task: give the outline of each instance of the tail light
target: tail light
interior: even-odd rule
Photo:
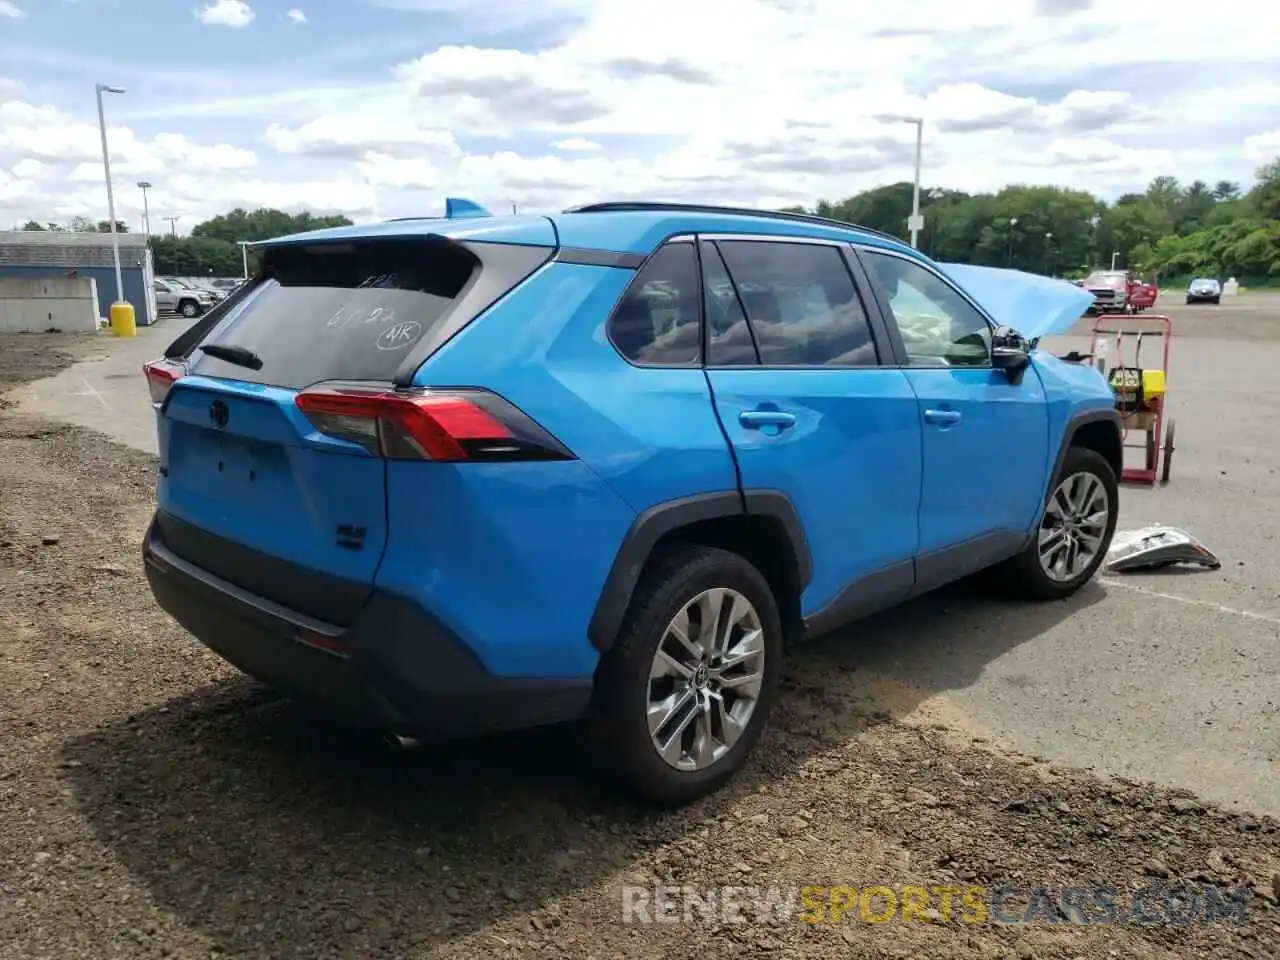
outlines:
[[[143,368],[144,374],[147,380],[153,405],[157,407],[162,404],[172,384],[186,373],[185,366],[180,362],[165,359],[161,359],[145,364]]]
[[[294,403],[320,433],[359,444],[373,454],[389,459],[426,460],[451,462],[476,461],[566,460],[575,458],[564,446],[510,402],[488,391],[472,389],[401,391],[376,388],[317,386],[299,392]]]

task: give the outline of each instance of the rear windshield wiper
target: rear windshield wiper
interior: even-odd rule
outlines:
[[[244,347],[225,344],[209,344],[199,346],[200,350],[208,355],[227,362],[255,370],[260,370],[263,364],[261,359],[256,353]]]

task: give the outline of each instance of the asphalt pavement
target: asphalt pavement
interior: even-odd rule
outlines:
[[[1168,374],[1169,414],[1177,423],[1171,484],[1161,488],[1126,487],[1122,490],[1120,529],[1165,522],[1199,536],[1224,562],[1220,571],[1179,571],[1102,577],[1071,600],[1045,606],[998,602],[968,584],[958,585],[819,641],[806,654],[855,671],[866,694],[899,715],[917,714],[1055,761],[1190,790],[1222,804],[1280,816],[1280,443],[1276,443],[1280,404],[1276,381],[1280,357],[1280,295],[1251,294],[1213,309],[1161,305],[1177,324]],[[154,425],[141,368],[186,326],[168,319],[131,340],[102,339],[90,356],[56,376],[17,390],[18,409],[91,428],[141,450],[155,452]],[[1089,348],[1089,337],[1046,340],[1045,347],[1056,353]],[[1150,344],[1142,360],[1157,366]]]
[[[81,360],[52,377],[30,383],[12,392],[10,398],[23,411],[95,430],[131,447],[157,454],[154,414],[150,407],[149,390],[141,370],[145,363],[162,355],[165,348],[196,321],[176,317],[162,317],[157,324],[138,327],[135,338],[116,338],[107,331],[100,332],[92,346]]]

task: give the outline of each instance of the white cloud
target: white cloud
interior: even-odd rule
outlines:
[[[342,159],[354,159],[373,149],[387,154],[416,156],[425,153],[455,157],[462,154],[452,133],[447,130],[424,127],[409,121],[367,115],[339,117],[324,116],[292,128],[273,122],[265,132],[264,139],[279,152],[285,154]]]
[[[96,123],[75,119],[51,107],[11,102],[0,105],[0,155],[7,153],[50,164],[94,164],[100,162],[101,152],[100,134]],[[128,127],[109,126],[108,142],[114,168],[123,173],[151,173],[175,167],[200,171],[238,170],[255,166],[258,160],[252,151],[234,145],[197,143],[178,133],[161,133],[149,138],[140,138]]]
[[[1274,159],[1280,156],[1280,128],[1266,133],[1251,136],[1246,138],[1244,143],[1246,151],[1255,156],[1267,159]]]
[[[573,152],[594,152],[603,149],[601,145],[594,141],[578,137],[574,137],[562,140],[556,141],[551,145],[557,150]]]
[[[916,130],[883,114],[924,116],[925,183],[970,190],[995,189],[1009,183],[1057,183],[1115,197],[1162,173],[1190,179],[1247,181],[1257,164],[1280,152],[1280,90],[1268,65],[1280,27],[1280,9],[1241,0],[1216,0],[1213,18],[1172,16],[1154,0],[1014,0],[1004,5],[957,5],[951,0],[916,0],[910,7],[825,0],[654,0],[637,13],[633,0],[548,0],[504,19],[504,0],[372,0],[373,5],[423,12],[422,25],[445,20],[472,42],[390,53],[361,80],[355,69],[329,70],[324,51],[276,70],[227,72],[189,98],[171,94],[129,97],[130,123],[111,127],[113,158],[123,175],[144,174],[157,185],[153,198],[194,221],[242,202],[346,208],[350,216],[434,213],[447,195],[469,195],[497,209],[548,210],[595,199],[651,197],[778,205],[837,198],[912,174]],[[24,102],[22,90],[0,81],[0,169],[8,171],[0,223],[16,212],[46,220],[62,209],[100,204],[96,116],[78,106],[74,114]],[[246,25],[254,12],[235,0],[201,0],[205,22]],[[349,37],[366,59],[382,28],[372,23]],[[277,16],[304,23],[283,5]],[[501,31],[503,48],[482,39]]]
[[[252,23],[255,17],[253,9],[243,0],[215,0],[196,12],[197,20],[206,25],[239,28],[245,27]]]
[[[308,19],[304,11],[297,8],[287,10],[286,16],[292,23],[300,25],[308,23]]]
[[[1102,138],[1081,138],[1077,139],[1055,139],[1048,144],[1040,162],[1047,167],[1083,165],[1099,173],[1131,175],[1140,184],[1149,178],[1171,169],[1173,158],[1170,151],[1126,148]]]
[[[25,12],[10,0],[0,0],[0,17],[12,19],[19,19],[25,16]]]
[[[12,170],[13,176],[21,179],[36,180],[48,175],[51,171],[51,166],[31,158],[24,158],[13,165]]]
[[[20,81],[14,78],[0,77],[0,104],[18,100],[25,92],[25,85]]]
[[[441,177],[439,167],[427,159],[397,156],[370,151],[366,153],[357,165],[365,182],[374,187],[409,188],[434,188],[439,184]]]

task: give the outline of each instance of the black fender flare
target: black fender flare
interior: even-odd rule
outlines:
[[[1053,467],[1046,480],[1042,501],[1046,505],[1054,489],[1054,483],[1061,469],[1076,432],[1083,426],[1096,422],[1110,422],[1114,427],[1118,443],[1121,447],[1121,461],[1123,460],[1121,416],[1114,407],[1078,411],[1069,417],[1064,425]]]
[[[774,490],[733,490],[707,493],[674,499],[650,507],[638,515],[625,535],[603,587],[588,627],[588,638],[599,652],[604,653],[612,646],[622,626],[630,601],[643,569],[658,541],[667,534],[682,527],[709,520],[737,516],[765,516],[777,521],[790,545],[790,568],[800,592],[806,587],[812,575],[812,560],[799,516],[790,498],[784,493]]]

